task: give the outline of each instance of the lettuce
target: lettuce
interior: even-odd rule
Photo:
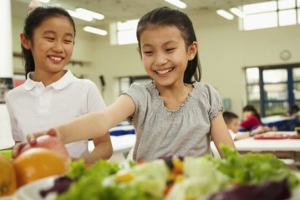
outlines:
[[[151,162],[136,165],[132,168],[120,170],[118,173],[105,179],[103,184],[106,186],[115,186],[124,184],[125,185],[129,185],[134,188],[135,187],[139,188],[139,190],[143,191],[145,198],[150,199],[162,199],[164,190],[166,186],[166,181],[169,174],[169,170],[164,160],[158,159],[160,160],[149,161]]]
[[[187,198],[194,199],[220,190],[224,188],[228,184],[229,178],[225,175],[219,171],[213,166],[212,162],[205,157],[194,158],[190,157],[186,157],[184,160],[184,176],[183,181],[176,183],[168,194],[165,200],[181,200]]]
[[[102,184],[103,179],[112,174],[114,174],[120,169],[116,163],[110,163],[104,160],[100,160],[87,169],[85,166],[82,160],[71,163],[70,167],[71,169],[67,176],[71,178],[75,181],[70,187],[68,191],[60,195],[56,198],[57,200],[80,199],[99,199],[98,197],[103,193]]]
[[[58,196],[56,200],[71,200],[75,199],[104,200],[174,200],[195,199],[203,197],[207,197],[212,194],[229,195],[238,195],[239,192],[246,190],[251,193],[252,189],[255,188],[260,191],[262,187],[266,187],[266,184],[275,185],[284,190],[285,184],[294,194],[300,195],[299,179],[286,165],[271,154],[255,154],[250,153],[241,155],[234,149],[224,146],[220,146],[223,152],[224,158],[211,158],[210,156],[198,157],[185,157],[182,165],[181,160],[178,166],[171,162],[160,159],[140,164],[133,163],[129,168],[120,168],[117,163],[111,163],[102,159],[87,169],[82,161],[73,162],[70,166],[71,170],[67,175],[74,181],[70,186],[68,191]],[[169,185],[170,179],[174,185]],[[164,196],[166,191],[170,191]]]
[[[284,179],[284,178],[288,178],[288,183],[290,188],[296,187],[299,183],[299,179],[295,175],[283,162],[278,159],[272,154],[268,154],[248,153],[243,155],[239,155],[236,150],[235,150],[223,145],[221,148],[223,152],[224,157],[223,159],[217,158],[213,159],[212,161],[215,167],[221,172],[226,175],[230,177],[233,182],[237,184],[258,184],[267,181],[280,181]]]

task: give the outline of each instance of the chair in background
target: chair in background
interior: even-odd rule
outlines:
[[[295,119],[290,120],[288,126],[288,130],[290,131],[294,131],[296,126],[297,120],[297,118],[293,118]]]
[[[289,129],[289,121],[291,120],[283,120],[276,123],[276,124],[278,131],[288,131]]]
[[[221,158],[221,157],[213,141],[211,141],[210,144],[211,152],[213,156],[213,157],[217,158]]]
[[[128,161],[132,161],[133,159],[133,154],[134,148],[133,146],[127,155],[126,160]]]

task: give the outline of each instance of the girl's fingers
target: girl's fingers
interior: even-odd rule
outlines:
[[[51,136],[56,136],[57,138],[58,135],[56,130],[52,128],[53,129],[48,130],[47,134]]]
[[[50,130],[46,131],[30,134],[27,135],[26,138],[29,144],[32,145],[36,143],[36,139],[41,136],[44,135],[48,134],[48,135],[57,137],[59,136],[58,132],[54,129],[48,129]],[[12,153],[12,157],[15,158],[19,155],[21,150],[27,143],[17,143],[14,147]]]
[[[14,159],[19,156],[21,149],[27,144],[25,143],[17,143],[14,147],[12,151],[12,158]]]
[[[46,134],[46,132],[40,132],[38,133],[28,134],[26,137],[28,142],[31,144],[35,144],[36,143],[36,139],[41,136]]]
[[[58,138],[61,140],[61,137],[59,132],[58,129],[52,128],[48,130],[47,133],[48,135],[57,137]]]

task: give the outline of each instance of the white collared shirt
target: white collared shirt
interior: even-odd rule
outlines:
[[[57,81],[45,87],[42,82],[33,81],[28,73],[27,79],[24,84],[17,87],[10,91],[6,96],[6,102],[8,111],[10,116],[13,138],[16,141],[26,141],[26,136],[27,134],[49,129],[49,128],[54,127],[67,122],[75,118],[87,113],[103,110],[106,107],[102,97],[96,85],[92,81],[85,79],[77,79],[68,69],[64,76]],[[71,157],[77,158],[80,157],[88,152],[88,141],[81,141],[68,144],[66,146]]]

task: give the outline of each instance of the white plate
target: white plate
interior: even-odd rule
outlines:
[[[25,185],[21,187],[16,191],[14,195],[13,200],[55,200],[56,196],[55,193],[51,193],[49,194],[44,198],[40,195],[40,191],[44,189],[48,189],[54,185],[54,180],[60,176],[54,175],[56,176],[52,176],[42,179],[41,179]]]

